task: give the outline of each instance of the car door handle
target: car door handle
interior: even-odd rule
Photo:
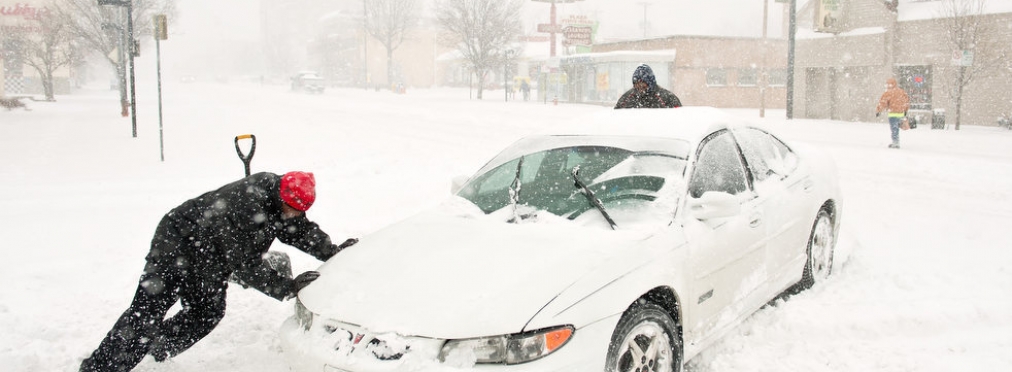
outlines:
[[[760,226],[762,223],[762,217],[760,213],[755,213],[750,216],[749,222],[749,226],[754,228]]]

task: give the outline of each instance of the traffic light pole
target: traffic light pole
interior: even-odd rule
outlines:
[[[132,130],[132,137],[137,138],[136,98],[135,91],[135,63],[134,59],[135,51],[135,43],[132,16],[132,1],[128,0],[126,2],[129,43],[129,59],[130,65],[129,69],[130,79],[131,110]]]
[[[132,135],[135,139],[137,136],[136,104],[135,85],[135,69],[134,65],[135,45],[133,24],[132,17],[132,0],[96,0],[99,6],[108,5],[125,7],[127,12],[127,35],[128,33],[127,51],[129,62],[131,114],[132,119]]]

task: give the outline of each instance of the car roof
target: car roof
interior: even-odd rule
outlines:
[[[682,107],[674,109],[609,109],[576,118],[568,122],[547,128],[536,134],[543,135],[588,135],[611,136],[639,136],[687,140],[691,143],[697,143],[711,133],[722,129],[731,127],[743,120],[713,107]]]

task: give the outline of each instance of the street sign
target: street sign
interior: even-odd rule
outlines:
[[[162,14],[155,14],[153,18],[155,29],[155,38],[159,40],[167,40],[167,19],[166,15]]]
[[[952,56],[951,65],[956,66],[973,66],[973,57],[974,59],[973,51],[967,50],[954,50]]]
[[[592,27],[574,26],[568,26],[563,29],[564,43],[568,45],[591,45]]]
[[[550,33],[554,32],[557,33],[562,32],[562,27],[558,24],[537,24],[537,32],[542,33]]]

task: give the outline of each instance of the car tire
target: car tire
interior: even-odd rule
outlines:
[[[655,372],[680,372],[682,365],[682,351],[680,334],[677,324],[663,308],[655,304],[641,300],[628,310],[619,321],[609,345],[605,372],[616,372],[648,371]]]
[[[825,209],[820,210],[815,220],[806,251],[806,262],[801,280],[799,284],[801,290],[810,289],[815,283],[825,281],[832,272],[833,259],[835,243],[835,234],[832,219],[827,211]]]

